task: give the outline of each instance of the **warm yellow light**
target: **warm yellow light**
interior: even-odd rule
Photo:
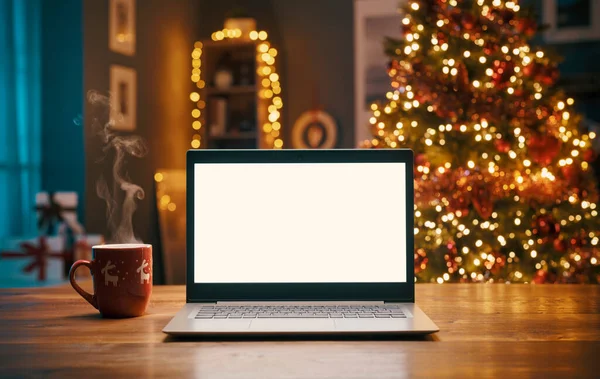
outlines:
[[[194,130],[199,130],[201,128],[201,124],[199,120],[198,122],[197,120],[192,123],[192,126]]]
[[[194,102],[195,102],[199,101],[200,97],[200,95],[196,92],[192,92],[190,95],[190,100]]]
[[[263,41],[266,40],[268,36],[266,32],[264,31],[260,31],[258,34],[258,38]]]
[[[249,33],[249,36],[251,40],[256,40],[258,37],[258,32],[254,30]]]
[[[176,204],[174,203],[169,203],[167,207],[168,210],[171,211],[175,211],[176,209]]]
[[[276,139],[274,142],[274,146],[277,148],[282,148],[283,144],[283,141],[280,139]]]
[[[560,100],[557,104],[557,108],[560,110],[563,110],[565,106],[565,103],[561,101]]]
[[[466,58],[470,57],[471,54],[470,51],[464,51],[463,54],[464,57]]]
[[[473,81],[473,85],[475,88],[479,88],[480,86],[480,82],[478,80],[474,80],[476,81]]]
[[[192,109],[191,115],[192,113],[192,117],[196,118],[200,117],[201,112],[199,111],[201,110],[195,109],[193,111]]]
[[[198,140],[195,140],[191,141],[191,144],[192,148],[199,148],[200,146],[200,141]]]
[[[154,175],[154,178],[156,182],[161,182],[163,179],[164,178],[162,173],[159,172]]]
[[[418,3],[414,2],[411,4],[411,8],[416,11],[417,9],[418,11],[419,7]]]
[[[482,63],[482,64],[486,62],[488,60],[483,56],[482,55],[479,59],[479,62]]]

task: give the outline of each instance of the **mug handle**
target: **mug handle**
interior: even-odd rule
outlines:
[[[92,263],[87,260],[77,260],[72,266],[69,273],[69,277],[70,283],[77,293],[79,294],[95,308],[98,309],[97,301],[96,296],[89,293],[82,289],[76,282],[75,277],[75,273],[78,267],[82,265],[88,267],[92,272]]]

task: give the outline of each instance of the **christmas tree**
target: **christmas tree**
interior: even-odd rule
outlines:
[[[412,148],[415,153],[415,271],[418,281],[506,282],[600,282],[599,226],[597,205],[598,193],[591,166],[593,132],[586,133],[580,126],[581,117],[572,110],[574,101],[555,86],[558,76],[557,59],[528,43],[538,29],[534,18],[515,1],[493,0],[409,0],[403,10],[402,40],[389,38],[384,46],[391,59],[389,67],[391,86],[386,102],[372,104],[371,128],[373,136],[365,145],[374,148]]]

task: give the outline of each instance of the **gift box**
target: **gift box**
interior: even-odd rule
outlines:
[[[69,229],[74,234],[82,234],[84,231],[82,226],[79,222],[77,217],[78,197],[76,192],[57,192],[53,193],[43,192],[39,192],[36,196],[36,209],[38,213],[38,228],[41,234],[48,235],[65,234],[65,229]]]
[[[4,241],[0,250],[0,271],[3,275],[0,279],[0,287],[31,287],[53,285],[65,283],[68,279],[64,277],[65,256],[64,247],[64,239],[58,236],[53,237],[19,238],[11,238]]]

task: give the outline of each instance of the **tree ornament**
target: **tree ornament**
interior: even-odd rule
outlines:
[[[582,156],[585,161],[588,162],[592,162],[595,158],[594,150],[591,148],[588,149],[584,151]]]
[[[566,250],[567,246],[567,244],[565,240],[561,238],[558,238],[553,241],[553,248],[560,252],[564,252]]]
[[[529,137],[527,144],[529,154],[535,162],[542,166],[546,166],[551,164],[559,152],[562,144],[560,140],[551,135],[544,135],[534,134]]]
[[[510,150],[510,144],[507,140],[503,139],[495,139],[494,141],[494,145],[497,151],[503,153],[508,153]]]
[[[476,19],[475,18],[471,13],[464,13],[463,17],[462,18],[462,24],[466,30],[472,30],[475,26]]]
[[[425,250],[421,248],[420,248],[415,251],[414,256],[414,267],[415,273],[419,273],[424,270],[426,269],[428,261],[427,255]]]
[[[473,184],[472,195],[472,202],[475,209],[480,216],[485,220],[489,219],[493,211],[493,203],[491,197],[491,193],[487,187],[485,183],[479,181]]]

